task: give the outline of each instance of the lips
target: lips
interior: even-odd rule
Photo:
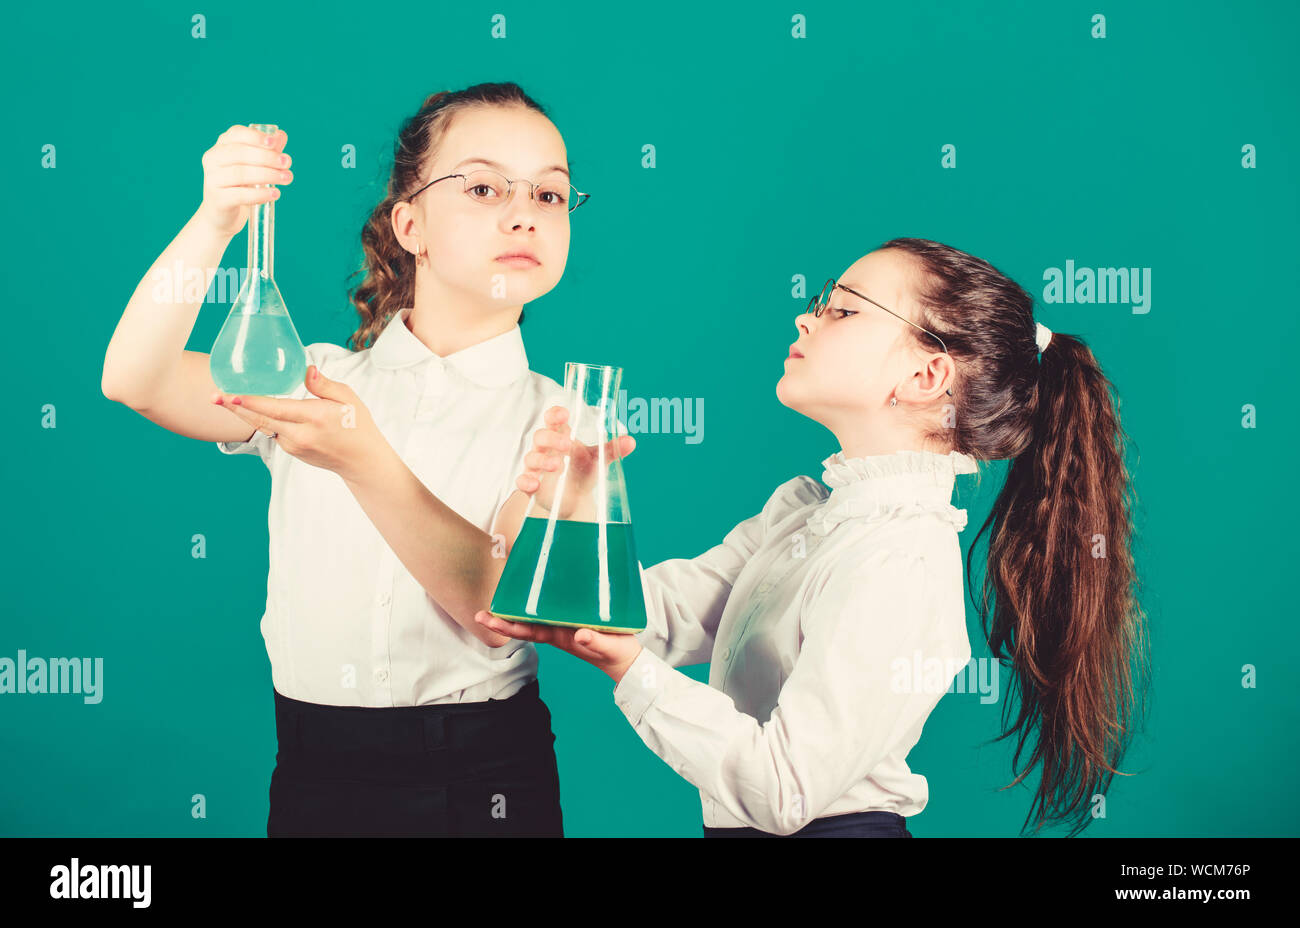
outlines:
[[[536,266],[541,263],[533,253],[526,251],[515,251],[498,256],[495,260],[499,262],[506,263],[518,267],[527,267]]]
[[[797,358],[801,359],[804,357],[801,352],[800,352],[791,345],[790,353],[787,359],[793,359]]]

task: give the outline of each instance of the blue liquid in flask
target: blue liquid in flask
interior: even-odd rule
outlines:
[[[271,396],[289,395],[304,382],[307,367],[305,352],[288,315],[275,315],[258,312],[237,314],[232,312],[211,351],[210,370],[214,383],[226,393]]]

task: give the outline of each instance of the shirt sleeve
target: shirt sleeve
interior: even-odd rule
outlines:
[[[674,668],[710,661],[717,627],[737,577],[762,544],[770,528],[796,509],[824,498],[825,494],[811,478],[799,476],[779,486],[759,513],[736,525],[718,545],[696,557],[665,560],[641,571],[646,603],[647,627],[637,635],[642,646]]]
[[[648,747],[676,771],[741,821],[765,832],[787,836],[805,826],[867,775],[927,717],[969,657],[969,643],[927,612],[925,558],[883,548],[854,569],[846,564],[833,573],[812,607],[801,618],[803,647],[766,723],[738,711],[731,697],[674,669],[648,648],[643,650],[614,689],[615,701]],[[926,668],[922,679],[916,679],[915,668]]]
[[[246,440],[229,442],[221,441],[215,443],[219,451],[228,455],[251,453],[257,453],[269,469],[275,453],[280,449],[274,438],[259,430]],[[316,365],[325,376],[329,377],[330,373],[326,368],[329,358],[348,355],[352,353],[348,348],[331,343],[313,343],[305,347],[308,365]],[[300,384],[289,394],[290,398],[301,399],[311,396],[305,384]]]

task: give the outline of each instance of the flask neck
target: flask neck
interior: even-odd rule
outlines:
[[[250,277],[256,275],[266,279],[273,279],[274,239],[274,202],[266,202],[253,204],[248,226],[248,272]]]

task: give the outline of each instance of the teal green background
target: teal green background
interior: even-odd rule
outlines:
[[[705,441],[645,434],[626,471],[643,563],[702,553],[795,473],[819,477],[834,437],[781,405],[773,394],[803,301],[789,295],[796,273],[816,287],[885,240],[902,234],[936,239],[984,257],[1040,298],[1045,267],[1152,267],[1151,312],[1104,304],[1042,305],[1041,322],[1087,339],[1120,393],[1139,501],[1139,564],[1152,631],[1152,711],[1088,836],[1297,834],[1297,638],[1292,581],[1296,434],[1290,408],[1297,228],[1297,6],[1291,3],[749,3],[738,9],[660,3],[616,12],[603,4],[215,3],[198,8],[158,3],[15,7],[6,16],[6,253],[11,256],[10,357],[2,376],[6,503],[0,655],[104,657],[104,702],[90,707],[75,695],[0,695],[0,835],[263,835],[275,748],[269,664],[258,627],[266,594],[268,473],[261,462],[169,433],[100,394],[103,351],[136,284],[200,202],[203,153],[231,123],[273,122],[287,130],[296,178],[277,206],[277,279],[304,342],[344,342],[356,325],[345,291],[364,218],[379,199],[395,130],[431,91],[513,79],[551,111],[588,202],[574,217],[568,269],[558,288],[528,307],[523,331],[532,368],[560,380],[565,359],[620,363],[631,396],[705,397]],[[697,836],[699,794],[644,746],[612,701],[610,679],[568,655],[542,648],[539,678],[554,720],[567,835]],[[951,693],[940,702],[908,762],[930,780],[930,805],[908,823],[914,835],[1015,835],[1030,805],[1027,784],[1010,789],[1010,743],[995,743],[1002,706]],[[994,464],[977,491],[962,477],[956,502],[970,512],[964,548],[987,515],[1005,466]],[[208,351],[229,306],[206,304],[187,347]],[[967,609],[974,656],[988,655],[973,609]],[[490,16],[507,14],[507,39],[490,39]],[[793,12],[808,16],[808,38],[789,37]],[[957,169],[940,169],[940,146],[957,145]],[[207,15],[207,39],[190,38],[194,11]],[[1090,38],[1093,13],[1107,14],[1107,38]],[[357,169],[340,168],[341,145],[357,146]],[[207,536],[207,559],[190,557],[194,532]],[[1258,169],[1241,168],[1245,143],[1258,147]],[[207,796],[207,819],[190,817],[194,793]],[[657,168],[640,167],[644,143],[657,146]],[[222,263],[244,264],[243,233]],[[57,146],[57,168],[41,168],[44,144]],[[45,403],[57,408],[57,429],[40,427]],[[1243,405],[1258,408],[1258,428],[1242,428]],[[1258,668],[1258,688],[1242,688],[1244,664]]]

